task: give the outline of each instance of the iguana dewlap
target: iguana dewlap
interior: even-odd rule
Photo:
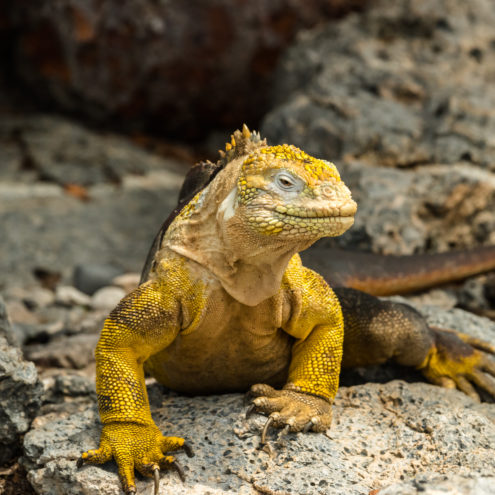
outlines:
[[[186,294],[191,294],[191,301],[183,311],[181,331],[170,345],[148,359],[144,367],[162,383],[176,391],[197,394],[239,391],[245,391],[255,383],[265,383],[278,387],[285,385],[292,360],[292,374],[288,376],[290,385],[332,401],[337,389],[342,349],[343,324],[339,304],[334,294],[319,276],[302,266],[298,255],[294,255],[283,275],[278,292],[255,305],[247,305],[237,300],[227,292],[217,278],[202,266],[168,252],[165,260],[160,263],[159,268],[167,279],[173,278],[166,272],[180,269],[187,272]],[[321,342],[321,351],[315,353],[314,358],[320,360],[323,370],[318,378],[318,366],[311,366],[311,360],[292,359],[293,348],[297,338],[303,342],[317,326],[328,327],[325,338]],[[304,291],[310,291],[316,296],[314,304],[307,304]],[[309,367],[306,374],[298,363]]]
[[[145,269],[143,283],[117,306],[105,323],[96,351],[98,404],[103,425],[100,448],[82,454],[80,462],[101,463],[115,458],[126,494],[135,492],[134,469],[156,478],[159,468],[178,467],[173,457],[165,453],[185,447],[183,438],[164,437],[152,421],[145,387],[143,367],[165,385],[177,391],[198,394],[252,389],[254,409],[270,416],[266,426],[286,427],[293,431],[327,429],[331,422],[331,404],[337,391],[343,349],[345,365],[365,365],[393,359],[399,363],[420,368],[431,381],[447,387],[456,386],[473,397],[477,396],[470,381],[495,393],[481,370],[495,374],[495,365],[473,345],[493,353],[495,349],[467,337],[429,328],[418,313],[404,305],[385,302],[350,289],[334,292],[318,274],[302,265],[298,253],[322,237],[340,235],[352,225],[356,206],[333,163],[311,157],[292,145],[269,146],[244,126],[242,133],[237,130],[218,163],[210,166],[214,173],[156,240]]]

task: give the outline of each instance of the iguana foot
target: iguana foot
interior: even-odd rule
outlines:
[[[85,463],[92,464],[103,464],[113,459],[117,462],[119,474],[124,491],[127,495],[136,493],[136,487],[134,479],[134,469],[138,470],[143,475],[154,478],[154,494],[158,495],[159,479],[160,470],[174,469],[183,481],[185,479],[183,470],[172,455],[164,455],[168,452],[183,449],[189,457],[193,455],[190,447],[186,445],[184,439],[177,437],[165,437],[155,425],[143,425],[134,423],[116,422],[103,425],[99,449],[84,452],[76,463],[79,468]]]
[[[495,361],[489,355],[495,355],[495,347],[488,343],[457,331],[435,327],[430,327],[435,337],[435,343],[425,359],[419,367],[425,377],[434,384],[447,388],[457,388],[476,401],[481,401],[475,386],[487,392],[495,398]]]
[[[324,431],[330,427],[332,418],[332,411],[331,404],[322,398],[293,390],[275,390],[271,386],[263,384],[252,385],[249,394],[255,397],[246,413],[247,417],[253,412],[269,415],[261,435],[261,444],[266,443],[266,436],[271,426],[294,432],[302,431],[306,432],[310,430],[317,432]]]

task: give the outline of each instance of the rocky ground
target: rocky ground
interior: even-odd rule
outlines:
[[[4,171],[0,217],[9,234],[0,241],[10,258],[2,258],[3,286],[1,363],[3,400],[0,405],[3,421],[3,488],[6,493],[70,494],[119,492],[114,466],[76,470],[75,461],[81,451],[98,445],[99,422],[95,404],[93,352],[103,320],[116,303],[139,282],[138,270],[154,232],[174,203],[185,164],[151,155],[120,138],[98,135],[68,121],[54,117],[34,116],[4,123],[5,136],[20,135],[25,145],[4,149],[17,159]],[[288,493],[363,494],[383,488],[382,493],[410,494],[425,490],[467,494],[486,493],[495,469],[492,445],[495,440],[495,408],[488,403],[476,404],[459,392],[442,390],[422,382],[419,376],[391,368],[383,370],[360,370],[344,376],[336,404],[334,427],[325,435],[271,435],[269,448],[260,448],[259,435],[263,417],[245,420],[243,398],[238,395],[187,398],[173,394],[150,382],[154,416],[162,430],[189,438],[198,454],[192,459],[181,459],[188,476],[184,485],[170,472],[160,482],[164,493]],[[395,184],[403,199],[396,209],[405,227],[420,203],[433,196],[431,187],[421,188],[418,183],[436,184],[438,194],[448,195],[468,175],[454,172],[441,182],[434,174],[389,170],[372,170],[351,164],[346,172],[368,220],[361,223],[378,246],[383,238],[373,182]],[[474,306],[491,308],[486,275],[465,284],[409,299],[436,324],[457,328],[495,343],[495,324],[455,308],[469,295]],[[441,220],[416,224],[415,237],[421,241]],[[141,492],[151,489],[150,482],[141,478],[138,485]],[[120,176],[111,175],[113,160],[122,160],[123,166],[114,166]],[[21,153],[31,157],[31,165],[26,170]],[[380,214],[384,219],[391,206],[385,201]],[[58,156],[55,151],[59,142],[68,143]],[[67,162],[67,176],[56,171]],[[393,198],[387,187],[382,187],[384,198]],[[96,173],[88,174],[87,163],[97,168]],[[17,493],[18,479],[27,484]],[[425,307],[424,302],[436,302],[437,307]],[[404,381],[389,381],[398,376]]]
[[[374,490],[390,494],[432,493],[489,494],[494,482],[495,407],[487,403],[477,404],[458,391],[446,390],[424,383],[414,374],[388,368],[384,370],[360,370],[343,376],[343,383],[363,383],[341,387],[336,401],[334,425],[326,434],[301,434],[282,436],[276,430],[270,435],[268,448],[259,446],[259,435],[265,418],[257,417],[246,420],[244,414],[246,406],[241,395],[233,395],[188,398],[167,391],[151,380],[149,386],[154,419],[163,431],[187,437],[197,454],[193,459],[180,458],[188,478],[183,485],[174,473],[167,473],[161,480],[162,493],[220,494],[225,493],[367,494]],[[3,424],[3,462],[12,466],[3,480],[6,493],[31,493],[7,491],[13,475],[25,471],[32,491],[41,494],[120,494],[115,466],[76,468],[75,462],[81,451],[97,446],[100,428],[95,402],[93,350],[102,319],[118,298],[136,283],[136,277],[129,274],[114,278],[90,296],[73,287],[63,286],[54,294],[43,289],[22,294],[18,290],[6,295],[8,308],[16,301],[29,305],[30,322],[7,324],[2,304],[1,370],[3,374],[0,413],[9,420]],[[431,324],[460,329],[495,344],[495,324],[458,309],[442,310],[437,307],[420,306]],[[41,316],[55,311],[63,323],[58,329],[48,328]],[[151,490],[151,482],[140,478],[138,484],[140,494]],[[21,452],[20,467],[11,464]],[[404,379],[390,381],[394,375]]]
[[[93,352],[104,317],[139,281],[139,271],[155,233],[175,203],[183,175],[192,161],[180,149],[166,156],[151,153],[128,139],[90,130],[70,120],[46,114],[4,114],[0,119],[0,274],[0,494],[120,494],[115,466],[75,468],[79,452],[97,446],[99,427],[95,401]],[[402,0],[391,5],[376,1],[372,9],[306,32],[285,56],[275,85],[272,109],[261,126],[272,142],[293,142],[313,154],[336,160],[360,207],[355,227],[341,238],[323,243],[393,254],[435,251],[495,243],[495,174],[491,136],[495,134],[491,75],[495,62],[492,34],[493,12],[488,1],[437,0],[427,3]],[[268,447],[260,448],[259,437],[263,417],[244,418],[243,396],[182,397],[165,390],[151,380],[149,386],[154,419],[163,431],[187,437],[197,453],[193,459],[180,458],[188,477],[183,485],[173,472],[162,476],[160,493],[235,494],[373,494],[388,495],[439,494],[486,495],[495,491],[495,406],[490,400],[478,404],[459,392],[428,385],[414,372],[389,367],[344,373],[335,406],[334,424],[326,434],[270,434]],[[434,325],[455,328],[495,344],[495,322],[464,310],[493,316],[495,308],[495,278],[490,274],[407,298]],[[139,478],[139,493],[151,492],[151,481]],[[442,78],[434,68],[442,67]]]

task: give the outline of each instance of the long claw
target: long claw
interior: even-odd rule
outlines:
[[[495,377],[495,361],[487,357],[484,357],[482,365],[482,369],[491,375]]]
[[[255,404],[251,404],[246,411],[245,416],[246,421],[255,411],[256,407],[256,405]]]
[[[252,399],[255,397],[253,393],[250,390],[246,392],[243,397],[243,406],[245,406],[250,403],[251,403]]]
[[[173,461],[170,465],[178,474],[182,482],[185,482],[185,474],[181,466],[177,461]]]
[[[469,376],[477,386],[483,389],[489,393],[493,397],[495,397],[495,385],[492,380],[491,380],[481,372],[475,371]]]
[[[288,434],[290,430],[290,425],[286,425],[281,431],[279,436],[282,437]]]
[[[313,421],[310,420],[308,423],[306,423],[302,431],[303,433],[307,433],[311,429],[313,425]]]
[[[478,394],[473,386],[467,379],[462,376],[458,376],[455,381],[458,388],[476,402],[480,402],[480,398]]]
[[[160,480],[159,475],[160,475],[160,471],[159,467],[155,467],[153,471],[154,481],[154,495],[159,495],[159,484]]]
[[[182,448],[186,454],[189,458],[194,457],[195,454],[194,453],[192,448],[189,444],[185,443],[184,443],[182,447]]]
[[[271,425],[274,421],[274,418],[270,416],[267,420],[262,431],[261,438],[261,444],[266,444],[266,436],[269,429]]]

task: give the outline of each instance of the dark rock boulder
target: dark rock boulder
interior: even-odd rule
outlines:
[[[267,107],[268,89],[278,57],[300,29],[340,15],[365,4],[365,0],[312,0],[301,3],[288,0],[246,2],[242,0],[176,1],[158,2],[151,0],[140,0],[123,3],[117,0],[102,2],[65,0],[61,1],[45,0],[34,3],[22,0],[14,2],[4,24],[11,25],[13,31],[11,65],[26,86],[42,101],[54,103],[60,108],[126,128],[150,128],[159,133],[171,132],[183,137],[203,137],[211,125],[238,126],[240,122],[260,119]]]
[[[27,431],[41,404],[41,399],[43,392],[43,388],[39,380],[34,364],[24,361],[21,350],[8,343],[6,338],[0,334],[0,466],[11,461],[20,454],[22,437]],[[8,329],[8,323],[2,299],[0,297],[0,327],[3,331]]]

